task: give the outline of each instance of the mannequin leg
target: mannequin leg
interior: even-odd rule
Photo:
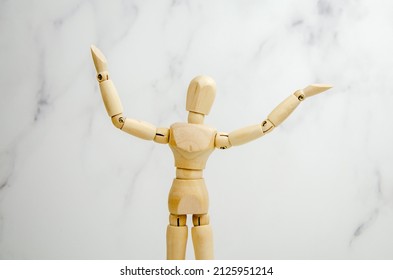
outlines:
[[[187,215],[176,215],[170,214],[169,219],[169,224],[167,228],[166,236],[167,244],[167,260],[185,260],[186,247],[188,234],[188,228],[186,224]]]
[[[209,223],[209,217],[206,213],[201,215],[193,215],[193,224],[194,226],[191,231],[195,255],[195,259],[199,260],[203,260],[214,259],[213,244],[213,238],[212,231],[211,227]]]

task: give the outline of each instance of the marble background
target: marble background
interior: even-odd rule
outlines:
[[[393,2],[388,0],[214,1],[119,1],[72,0],[68,1],[20,1],[1,0],[0,5],[0,133],[0,259],[165,259],[165,232],[168,221],[167,196],[174,174],[173,158],[169,147],[134,138],[115,129],[106,114],[98,88],[89,48],[91,44],[97,45],[108,58],[109,68],[122,100],[127,116],[147,121],[161,127],[167,127],[173,122],[186,120],[185,95],[189,81],[196,75],[205,74],[215,78],[218,90],[216,100],[206,123],[226,132],[262,121],[275,106],[295,90],[316,82],[333,84],[334,88],[303,103],[286,122],[269,135],[246,145],[213,153],[204,174],[210,195],[210,212],[215,241],[215,254],[218,259],[393,259],[393,128]],[[193,258],[192,245],[189,241],[187,257]]]

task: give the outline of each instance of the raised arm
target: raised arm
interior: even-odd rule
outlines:
[[[256,139],[270,132],[284,121],[296,108],[303,100],[307,98],[327,90],[331,88],[331,86],[326,84],[312,84],[301,90],[296,91],[276,107],[261,124],[257,124],[236,130],[228,134],[226,133],[217,133],[215,141],[215,145],[217,148],[224,149],[234,146],[241,145]]]
[[[107,60],[101,51],[96,46],[91,46],[91,51],[97,74],[97,78],[105,107],[108,114],[111,119],[114,126],[130,134],[145,140],[154,140],[155,142],[164,144],[168,143],[169,129],[165,128],[157,128],[153,125],[146,122],[136,120],[124,117],[123,114],[123,108],[115,87],[111,79],[110,79],[107,67]]]

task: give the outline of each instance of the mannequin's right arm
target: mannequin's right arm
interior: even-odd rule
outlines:
[[[91,52],[97,73],[97,77],[102,97],[106,110],[114,125],[116,127],[127,133],[145,140],[153,140],[156,142],[164,144],[168,143],[169,133],[169,129],[163,128],[157,128],[153,125],[146,122],[136,120],[124,117],[123,114],[123,108],[115,87],[111,79],[110,79],[107,67],[107,60],[101,51],[96,46],[91,46]]]

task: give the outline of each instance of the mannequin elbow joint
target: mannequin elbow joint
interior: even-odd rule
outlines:
[[[123,118],[122,114],[118,114],[120,115],[113,116],[111,119],[114,126],[120,129],[123,127],[124,123],[124,116]]]

